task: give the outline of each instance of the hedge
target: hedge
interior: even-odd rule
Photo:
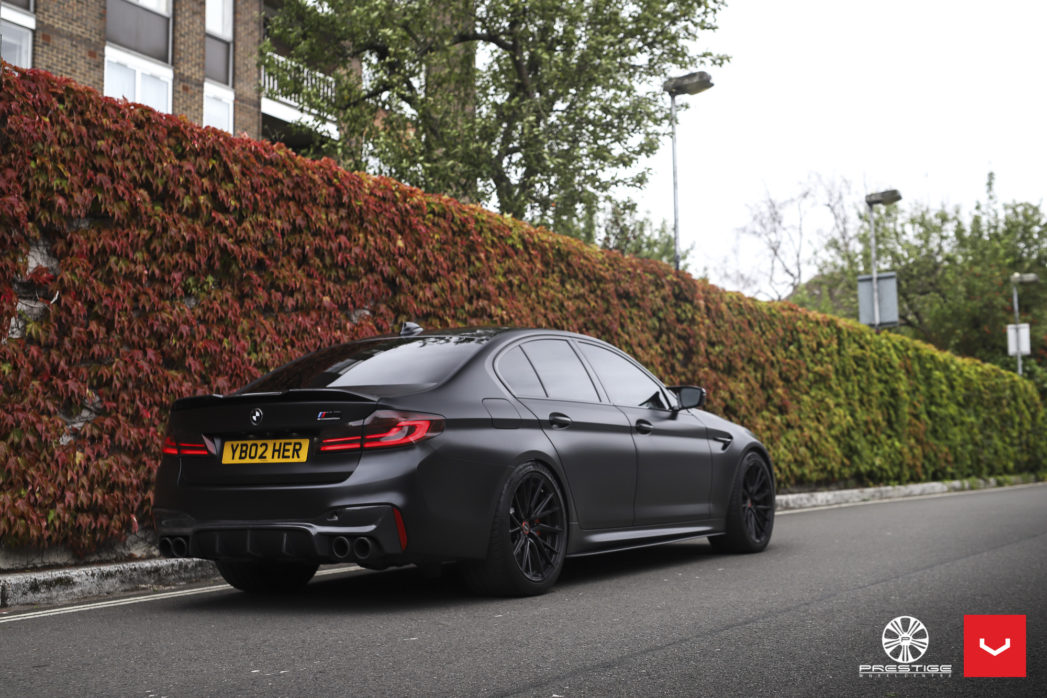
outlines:
[[[594,334],[631,352],[667,381],[704,384],[710,391],[710,409],[750,427],[770,448],[781,487],[895,483],[1032,471],[1045,462],[1044,411],[1034,387],[1010,373],[890,334],[878,335],[855,323],[729,293],[656,262],[621,256],[442,196],[426,194],[388,179],[340,170],[333,162],[305,160],[280,146],[237,137],[121,101],[45,73],[4,68],[0,89],[0,321],[11,321],[10,336],[0,347],[0,542],[6,546],[67,545],[84,552],[150,521],[151,489],[168,404],[182,395],[233,390],[267,369],[324,345],[389,331],[408,319],[432,328],[466,325],[513,325],[560,328]]]

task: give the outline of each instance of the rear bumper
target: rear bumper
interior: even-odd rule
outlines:
[[[375,544],[374,558],[393,564],[439,560],[481,559],[486,553],[494,504],[507,468],[490,465],[490,461],[462,458],[445,448],[441,454],[432,451],[433,441],[413,448],[392,451],[364,459],[343,482],[331,483],[218,486],[189,485],[181,479],[178,458],[165,456],[157,473],[154,510],[158,536],[170,539],[162,552],[209,559],[238,558],[308,559],[326,563],[354,560],[356,556],[337,556],[335,539],[367,537]],[[406,546],[401,546],[395,511],[401,512],[406,534]],[[339,552],[344,550],[344,542],[337,542]]]
[[[335,509],[312,521],[198,521],[183,512],[161,509],[155,510],[161,553],[169,557],[191,557],[215,560],[224,559],[289,561],[304,560],[328,563],[351,561],[395,563],[405,556],[395,508],[388,504]]]

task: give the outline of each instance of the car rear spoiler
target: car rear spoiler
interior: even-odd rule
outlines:
[[[281,392],[220,394],[200,395],[178,399],[173,403],[172,410],[177,411],[221,404],[226,405],[242,402],[254,404],[263,403],[310,402],[377,402],[378,396],[337,389],[319,389],[294,389]]]

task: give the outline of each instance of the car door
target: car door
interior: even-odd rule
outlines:
[[[623,527],[632,524],[637,468],[635,447],[631,435],[632,427],[625,415],[612,405],[601,402],[597,391],[586,369],[569,342],[563,339],[544,338],[524,342],[502,353],[496,364],[496,371],[512,392],[538,419],[561,461],[580,526],[586,529]]]
[[[631,428],[638,455],[637,482],[633,521],[639,525],[691,522],[710,516],[710,500],[712,457],[706,427],[688,410],[670,410],[671,397],[661,384],[630,358],[605,346],[583,341],[577,343],[612,403],[625,415]]]

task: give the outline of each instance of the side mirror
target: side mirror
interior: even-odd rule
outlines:
[[[694,408],[701,408],[705,405],[707,397],[707,392],[704,388],[695,386],[672,386],[667,388],[676,395],[679,403],[676,409],[680,410]]]

